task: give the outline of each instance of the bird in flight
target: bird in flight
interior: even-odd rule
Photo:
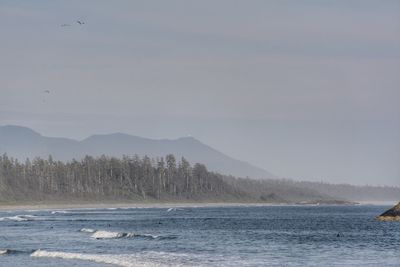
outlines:
[[[77,23],[81,25],[85,24],[85,22],[79,20],[75,22],[77,22]]]

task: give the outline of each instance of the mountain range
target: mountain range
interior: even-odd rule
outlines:
[[[55,160],[66,161],[73,159],[80,159],[87,155],[96,156],[104,155],[119,157],[126,155],[130,156],[137,155],[142,157],[146,155],[153,158],[166,156],[168,154],[172,154],[179,158],[184,157],[191,163],[201,163],[206,165],[209,170],[221,173],[227,175],[266,179],[275,177],[271,173],[261,168],[252,165],[246,162],[232,158],[192,137],[184,137],[172,140],[168,139],[152,139],[135,136],[122,133],[117,133],[98,135],[93,135],[85,139],[80,141],[67,138],[51,137],[44,136],[29,128],[20,126],[6,125],[8,126],[0,126],[0,153],[9,155],[22,161],[28,158],[32,158],[36,157],[47,158],[50,154]]]

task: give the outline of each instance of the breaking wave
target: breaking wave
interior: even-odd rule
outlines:
[[[0,217],[0,221],[33,221],[36,217],[37,216],[29,215],[17,215],[13,216],[5,217]]]
[[[168,236],[163,236],[147,234],[143,234],[127,232],[106,231],[102,230],[97,230],[89,228],[83,228],[78,231],[85,233],[92,233],[91,237],[95,239],[109,239],[130,238],[141,238],[151,240],[161,240],[172,239],[176,239],[177,237],[172,235]]]
[[[56,211],[52,211],[51,214],[65,214],[70,212],[63,210],[58,210]]]
[[[94,229],[87,228],[83,228],[79,230],[80,232],[93,233],[97,231]]]
[[[168,208],[167,211],[168,212],[181,211],[185,209],[180,208]]]
[[[145,267],[150,266],[158,267],[171,266],[181,266],[183,265],[176,261],[178,260],[175,256],[171,255],[156,254],[156,255],[139,254],[135,255],[123,254],[116,255],[108,254],[92,254],[80,253],[62,252],[56,251],[36,250],[30,255],[33,257],[37,257],[58,258],[68,260],[84,260],[99,263],[112,264],[117,266],[126,267],[134,267],[141,266]]]
[[[136,238],[155,239],[162,239],[164,238],[156,235],[145,234],[141,234],[125,232],[119,232],[103,231],[99,230],[101,231],[94,231],[91,237],[97,239],[109,239],[128,238]]]
[[[91,236],[92,238],[99,239],[113,239],[125,237],[132,237],[135,235],[132,233],[117,232],[101,231],[95,231]]]

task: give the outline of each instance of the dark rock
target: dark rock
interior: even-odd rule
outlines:
[[[379,216],[377,218],[378,220],[383,221],[400,221],[400,201],[397,205],[383,213]]]

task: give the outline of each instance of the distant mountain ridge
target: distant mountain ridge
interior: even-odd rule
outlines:
[[[166,139],[151,139],[120,133],[93,135],[81,141],[66,138],[52,137],[46,137],[29,128],[20,126],[6,125],[8,126],[0,126],[0,154],[5,153],[20,160],[24,160],[28,158],[40,157],[45,158],[51,155],[55,160],[67,161],[73,159],[82,159],[85,155],[98,156],[104,154],[110,156],[120,157],[123,155],[137,155],[142,156],[146,155],[150,157],[163,157],[168,154],[173,154],[177,157],[184,157],[191,163],[201,163],[206,165],[209,170],[228,175],[233,175],[238,177],[265,178],[274,178],[274,175],[263,169],[252,165],[246,162],[232,158],[192,137],[184,137],[172,140]]]

